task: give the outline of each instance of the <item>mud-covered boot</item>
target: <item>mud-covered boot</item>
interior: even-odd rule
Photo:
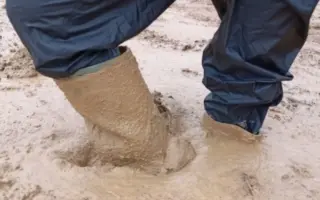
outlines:
[[[238,126],[224,123],[221,123],[214,120],[207,114],[205,113],[203,116],[202,121],[202,125],[205,130],[208,134],[209,135],[213,134],[217,134],[231,138],[233,138],[244,141],[245,142],[252,143],[258,141],[260,141],[261,137],[261,134],[253,134],[249,132]]]
[[[94,148],[94,154],[99,156],[100,162],[111,163],[117,166],[130,165],[137,166],[149,172],[149,165],[155,175],[161,171],[175,171],[179,170],[188,164],[195,156],[195,151],[190,143],[180,138],[171,136],[169,132],[168,121],[159,111],[149,90],[139,70],[137,61],[129,48],[121,47],[122,53],[119,57],[106,62],[92,69],[88,68],[85,73],[81,72],[69,78],[55,80],[57,84],[73,107],[84,117]]]

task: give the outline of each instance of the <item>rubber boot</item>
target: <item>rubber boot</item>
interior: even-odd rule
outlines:
[[[219,134],[220,136],[224,136],[229,138],[233,138],[239,140],[249,143],[252,143],[257,142],[261,140],[261,134],[256,134],[258,135],[253,134],[238,126],[230,124],[222,123],[216,121],[212,119],[209,115],[205,113],[203,116],[202,121],[202,126],[207,133],[207,136]]]
[[[100,155],[101,162],[107,162],[117,166],[130,165],[137,166],[142,169],[151,173],[156,174],[163,170],[168,171],[175,171],[179,170],[188,164],[195,156],[195,151],[190,143],[182,139],[170,135],[168,126],[169,124],[168,119],[161,114],[141,74],[136,60],[129,48],[121,47],[122,54],[118,57],[102,64],[97,71],[71,77],[71,78],[55,80],[57,84],[73,107],[84,117],[91,138],[93,142],[95,154]]]

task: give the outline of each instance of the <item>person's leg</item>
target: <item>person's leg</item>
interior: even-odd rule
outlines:
[[[9,18],[20,38],[30,53],[35,64],[36,70],[46,76],[53,78],[72,106],[85,120],[94,149],[90,152],[94,157],[98,155],[98,159],[92,159],[92,162],[107,162],[115,165],[134,164],[153,173],[158,173],[163,169],[169,172],[181,169],[195,157],[195,151],[189,142],[170,133],[168,126],[168,121],[158,108],[140,72],[138,64],[134,55],[129,48],[117,46],[136,35],[149,25],[172,4],[174,0],[118,0],[108,1],[92,0],[88,1],[70,0],[66,1],[60,0],[45,1],[41,0],[9,0],[6,6]]]
[[[148,26],[174,2],[174,0],[120,0],[104,1],[96,0],[84,1],[70,0],[66,1],[62,0],[52,0],[48,1],[38,0],[10,0],[6,2],[7,15],[10,21],[17,34],[31,55],[36,69],[40,74],[53,78],[64,78],[70,76],[80,69],[101,63],[120,55],[118,46],[122,43],[138,34]]]
[[[260,130],[270,106],[276,106],[282,99],[283,91],[281,82],[292,80],[293,76],[288,72],[291,66],[306,40],[308,34],[309,22],[312,14],[318,2],[318,0],[228,0],[212,0],[218,11],[221,20],[221,24],[209,45],[205,48],[202,61],[204,72],[203,84],[210,90],[210,94],[206,98],[204,102],[205,109],[210,117],[216,121],[223,123],[236,125],[241,127],[247,131],[254,134],[258,134]]]
[[[227,0],[212,0],[213,5],[214,5],[219,17],[220,17],[221,20],[222,18],[226,12],[227,6]]]
[[[150,92],[140,72],[138,64],[134,55],[128,47],[120,47],[121,55],[113,59],[103,63],[89,70],[87,68],[69,78],[55,79],[55,81],[77,112],[81,114],[85,119],[91,140],[94,145],[93,153],[99,156],[98,161],[111,163],[117,166],[128,165],[134,165],[145,171],[154,174],[160,173],[162,169],[168,172],[179,170],[186,165],[194,158],[195,154],[194,150],[191,144],[185,140],[174,136],[170,132],[170,117],[166,116],[167,112],[163,113],[155,103],[153,95]]]

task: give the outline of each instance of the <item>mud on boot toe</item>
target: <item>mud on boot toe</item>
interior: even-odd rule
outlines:
[[[207,114],[205,113],[202,120],[202,125],[208,136],[213,135],[218,135],[236,139],[249,143],[253,143],[261,140],[261,134],[256,135],[249,132],[238,126],[229,124],[221,123],[214,120]]]

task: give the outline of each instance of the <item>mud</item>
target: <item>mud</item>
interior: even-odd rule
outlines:
[[[28,52],[25,48],[11,48],[10,50],[10,54],[6,56],[1,56],[0,59],[0,77],[9,79],[16,78],[29,78],[37,76],[39,74],[35,71],[33,63]],[[14,42],[14,46],[18,46],[18,44]]]
[[[209,41],[217,27],[219,20],[209,2],[204,0],[198,1],[182,0],[176,3],[147,30],[155,32],[155,39],[137,37],[127,42],[137,57],[142,74],[151,91],[157,90],[156,101],[162,110],[170,109],[174,132],[192,142],[197,154],[196,159],[180,171],[166,175],[153,176],[127,166],[114,166],[103,163],[89,164],[94,163],[84,152],[90,151],[90,139],[86,131],[84,120],[73,108],[52,80],[39,75],[35,76],[24,72],[28,67],[19,67],[19,65],[30,66],[29,56],[20,56],[14,50],[24,49],[6,18],[4,9],[0,9],[0,69],[6,62],[11,61],[0,73],[0,199],[7,200],[101,200],[108,199],[135,200],[205,200],[218,199],[231,200],[235,199],[246,200],[281,200],[285,199],[302,200],[320,200],[320,160],[319,149],[320,91],[319,87],[320,39],[320,7],[317,8],[313,17],[308,40],[295,62],[291,72],[295,75],[294,81],[284,84],[285,96],[280,106],[271,109],[262,130],[261,142],[245,143],[239,139],[219,134],[203,123],[203,99],[208,91],[201,85],[201,51],[188,50],[184,52],[182,47],[196,41]],[[166,41],[177,41],[177,43],[163,42],[163,34]],[[69,156],[56,155],[62,152]],[[197,10],[190,16],[190,10]],[[73,154],[83,156],[74,158]],[[0,6],[5,3],[1,0]]]
[[[103,68],[96,72],[80,76],[64,79],[59,79],[55,81],[70,103],[85,119],[87,130],[92,142],[91,146],[76,154],[71,152],[69,157],[77,159],[79,156],[87,163],[93,160],[102,164],[110,163],[116,166],[122,166],[129,165],[137,168],[152,174],[158,174],[164,170],[164,174],[168,171],[177,171],[185,166],[196,156],[192,146],[189,142],[179,138],[177,134],[170,134],[175,131],[170,128],[169,110],[161,103],[160,92],[152,96],[141,74],[135,57],[128,47],[122,55],[103,64]]]

